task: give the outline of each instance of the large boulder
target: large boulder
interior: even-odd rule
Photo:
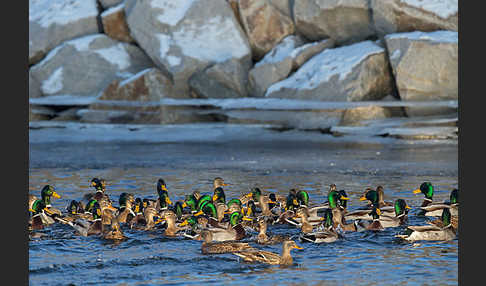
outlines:
[[[136,73],[153,65],[149,58],[136,46],[116,41],[102,34],[96,34],[94,35],[86,36],[66,42],[50,52],[41,62],[31,67],[30,72],[32,79],[38,81],[43,96],[63,95],[80,96],[95,96],[116,78],[126,78]]]
[[[286,7],[283,4],[284,1],[258,0],[239,0],[239,10],[242,22],[247,35],[252,51],[253,57],[256,61],[260,59],[285,37],[294,33],[295,29],[294,24],[291,18],[288,3]],[[275,5],[274,2],[282,2],[281,5]],[[281,11],[287,9],[286,13]]]
[[[189,80],[189,84],[193,95],[200,98],[230,98],[245,97],[249,94],[247,89],[248,81],[248,72],[249,66],[245,66],[235,59],[231,59],[221,63],[217,63],[200,72],[195,73]]]
[[[133,43],[134,41],[130,34],[128,26],[126,22],[124,9],[124,5],[123,3],[116,6],[110,8],[101,13],[101,21],[103,26],[103,30],[106,35],[113,39],[126,42]]]
[[[287,37],[270,51],[262,60],[256,63],[249,73],[249,81],[253,96],[263,97],[268,87],[273,84],[286,78],[292,72],[298,69],[303,63],[316,54],[327,48],[333,47],[334,43],[330,38],[319,42],[305,43],[301,37],[292,35]]]
[[[387,35],[385,38],[386,45],[390,56],[390,61],[401,100],[406,101],[423,101],[458,100],[458,33],[453,31],[446,31],[426,32],[414,31],[416,32],[400,33]],[[446,112],[454,111],[449,108],[441,107],[406,107],[407,115],[412,116],[439,114]]]
[[[337,44],[348,44],[364,40],[373,35],[374,31],[369,9],[368,0],[300,0],[294,2],[294,19],[297,32],[312,40],[318,40],[329,37],[335,40]]]
[[[286,79],[270,86],[265,95],[267,97],[330,101],[348,101],[379,100],[392,92],[393,86],[392,78],[389,70],[388,61],[385,50],[371,41],[365,41],[356,44],[325,50],[310,59],[292,75]]]
[[[162,0],[143,1],[125,0],[125,12],[128,25],[132,36],[140,46],[160,69],[169,73],[174,81],[174,87],[176,91],[185,94],[189,94],[188,79],[196,72],[200,71],[213,64],[220,63],[233,59],[240,61],[244,65],[249,65],[251,58],[251,51],[244,32],[235,17],[229,3],[224,0],[186,0],[182,1]]]
[[[48,52],[63,42],[78,37],[99,32],[97,20],[98,12],[96,0],[29,0],[29,65],[37,64]]]
[[[371,6],[373,13],[373,19],[376,32],[380,37],[388,34],[400,32],[423,31],[448,30],[458,31],[458,0],[429,0],[425,1],[411,0],[371,0]]]

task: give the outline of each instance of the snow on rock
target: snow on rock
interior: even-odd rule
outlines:
[[[299,68],[303,63],[316,54],[327,48],[333,47],[334,43],[332,39],[328,39],[318,42],[304,44],[304,40],[297,36],[292,35],[285,38],[281,43],[274,47],[270,52],[266,54],[262,60],[256,63],[249,73],[249,81],[252,95],[260,97],[264,95],[268,87],[273,84],[284,79],[293,71]]]
[[[458,33],[453,31],[446,31],[424,32],[417,31],[413,32],[401,33],[387,35],[385,38],[386,45],[390,55],[390,61],[401,100],[406,101],[431,101],[454,100],[458,100]],[[433,115],[453,112],[457,112],[455,108],[450,108],[436,107],[438,108],[406,107],[407,115],[412,116]]]
[[[331,49],[327,49],[311,58],[292,75],[288,78],[270,86],[264,96],[269,97],[322,100],[333,101],[347,101],[374,100],[382,98],[392,91],[392,79],[387,67],[388,63],[384,49],[369,40],[355,44]]]
[[[189,91],[188,79],[196,72],[203,70],[209,66],[218,63],[222,63],[234,59],[240,62],[242,66],[249,66],[251,59],[251,51],[244,32],[238,23],[231,7],[225,0],[189,0],[179,1],[157,0],[147,1],[125,0],[125,12],[127,21],[131,34],[140,46],[160,69],[169,73],[174,81],[174,86],[178,93],[183,94],[189,97]]]
[[[458,0],[391,0],[387,1],[379,0],[371,0],[370,4],[373,14],[373,18],[376,32],[380,36],[384,36],[388,34],[400,32],[410,32],[415,30],[428,32],[438,30],[447,30],[458,31]]]
[[[51,50],[63,42],[78,37],[99,32],[96,18],[98,15],[96,0],[29,0],[29,64],[34,64],[38,62]]]
[[[30,72],[31,77],[41,85],[42,96],[53,95],[84,96],[95,96],[111,82],[116,78],[125,77],[133,74],[152,66],[150,59],[137,47],[126,43],[115,41],[103,34],[98,34],[79,38],[65,42],[55,50],[51,51],[52,54],[48,54],[44,60],[31,67]]]
[[[101,19],[104,33],[108,36],[116,40],[127,42],[134,42],[133,38],[131,37],[129,29],[125,18],[124,3],[122,3],[105,10],[101,15]]]
[[[294,2],[294,14],[295,24],[297,32],[312,40],[319,40],[330,37],[339,44],[348,44],[364,40],[375,34],[372,25],[372,20],[370,16],[368,0],[341,0],[337,1],[307,0],[300,0]]]

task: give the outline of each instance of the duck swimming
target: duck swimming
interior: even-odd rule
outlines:
[[[282,243],[282,254],[280,255],[272,252],[260,250],[248,250],[236,252],[232,253],[242,258],[246,262],[254,263],[255,262],[268,264],[275,265],[289,265],[293,264],[293,259],[290,253],[291,249],[304,249],[291,240],[289,240]]]
[[[394,236],[407,241],[418,241],[422,240],[433,241],[446,241],[454,239],[456,236],[456,230],[453,226],[451,222],[451,216],[449,208],[444,208],[441,217],[441,219],[438,223],[420,226],[408,226],[404,233]]]
[[[201,237],[203,238],[203,242],[201,246],[201,252],[204,254],[217,254],[237,252],[238,251],[252,250],[255,249],[248,244],[244,242],[226,241],[213,242],[213,232],[206,230],[201,231]]]
[[[158,198],[156,204],[156,210],[159,211],[163,210],[167,210],[168,208],[172,203],[169,197],[168,190],[165,182],[163,179],[159,178],[157,182],[156,189],[159,197]]]

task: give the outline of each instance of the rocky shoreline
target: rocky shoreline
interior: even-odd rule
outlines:
[[[352,132],[380,135],[382,126],[397,128],[421,128],[409,131],[411,138],[439,138],[433,134],[447,122],[447,135],[440,138],[457,138],[458,68],[458,0],[431,1],[399,0],[187,0],[182,1],[158,0],[145,1],[129,0],[29,0],[29,121],[71,121],[85,123],[163,124],[202,123],[253,124],[270,124],[286,129],[335,131],[337,135]],[[352,103],[333,108],[315,103]],[[308,102],[308,108],[293,108],[302,102]],[[352,106],[356,102],[371,102],[364,106]],[[231,101],[232,108],[223,107]],[[252,107],[244,106],[251,101]]]

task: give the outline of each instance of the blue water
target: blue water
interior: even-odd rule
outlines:
[[[405,243],[394,238],[401,228],[389,228],[380,233],[363,232],[346,234],[344,239],[328,244],[314,244],[297,242],[304,250],[293,250],[294,265],[285,267],[245,263],[233,254],[202,255],[200,251],[201,242],[180,238],[164,238],[163,229],[144,231],[124,229],[127,239],[117,244],[94,236],[85,237],[77,236],[69,226],[55,224],[42,231],[46,237],[30,240],[29,245],[29,277],[31,285],[66,285],[70,283],[77,285],[173,285],[177,284],[258,285],[458,285],[458,241]],[[263,170],[256,168],[207,168],[121,167],[112,166],[94,169],[84,168],[30,168],[29,173],[29,193],[39,196],[40,190],[44,184],[52,184],[63,198],[52,200],[53,207],[64,209],[72,199],[80,199],[85,193],[90,192],[89,183],[92,177],[102,177],[108,181],[107,192],[115,202],[121,192],[131,192],[137,197],[156,197],[155,185],[158,178],[165,178],[172,201],[182,200],[184,195],[196,190],[210,194],[211,180],[219,175],[232,185],[225,188],[227,200],[240,196],[254,186],[258,186],[266,192],[276,192],[287,195],[289,188],[300,188],[309,191],[311,204],[325,201],[329,184],[335,183],[339,189],[345,189],[350,199],[348,208],[352,210],[364,205],[358,200],[366,186],[375,187],[380,184],[385,187],[385,200],[392,201],[402,197],[413,208],[409,214],[409,224],[425,224],[428,218],[414,216],[424,197],[411,192],[424,181],[432,181],[435,187],[434,201],[448,200],[450,191],[458,185],[457,169],[444,174],[439,164],[435,170],[421,164],[421,159],[411,150],[401,158],[412,158],[416,165],[397,160],[392,164],[385,165],[375,164],[381,171],[375,172],[365,166],[352,165],[333,171],[332,165],[320,170],[292,168],[283,170],[281,165]],[[268,233],[298,234],[299,230],[290,226],[269,226]],[[250,242],[255,247],[280,253],[281,245],[263,246]],[[365,160],[373,162],[373,155]],[[417,166],[411,170],[405,166]]]

